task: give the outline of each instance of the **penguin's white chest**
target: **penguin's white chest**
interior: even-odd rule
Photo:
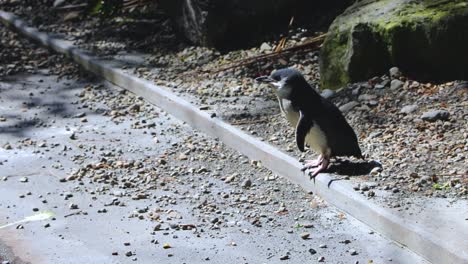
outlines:
[[[330,152],[330,151],[327,144],[327,139],[324,132],[323,131],[315,122],[314,124],[310,129],[307,135],[305,140],[306,144],[316,152],[325,156],[329,156]]]
[[[328,146],[326,137],[324,131],[320,128],[318,124],[314,122],[313,126],[309,130],[307,134],[305,139],[305,143],[316,152],[322,155],[327,156],[331,155],[331,151]],[[282,112],[293,127],[296,128],[299,120],[300,116],[299,112],[295,111],[291,105],[290,101],[282,99],[278,99],[280,100],[280,107]]]

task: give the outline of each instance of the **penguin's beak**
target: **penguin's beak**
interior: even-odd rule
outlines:
[[[262,76],[257,78],[254,80],[258,82],[271,83],[276,81],[268,76]]]

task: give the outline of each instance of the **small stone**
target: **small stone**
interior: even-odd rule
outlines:
[[[73,133],[68,137],[72,140],[76,140],[76,136],[75,133]]]
[[[69,205],[69,209],[74,210],[78,209],[79,208],[77,204],[72,203]]]
[[[33,208],[32,211],[35,212],[39,211],[39,209],[37,208]]]
[[[430,110],[432,111],[428,111],[422,114],[421,119],[427,121],[433,122],[439,120],[448,120],[450,115],[448,111],[444,110]]]
[[[369,134],[369,138],[376,138],[382,135],[383,133],[380,131],[375,131]]]
[[[420,83],[416,81],[414,81],[410,84],[409,88],[418,88],[420,85]]]
[[[389,74],[391,78],[397,78],[401,77],[402,74],[401,73],[398,67],[393,67],[389,69]]]
[[[72,181],[77,179],[78,178],[76,174],[71,174],[65,178],[65,181]]]
[[[320,243],[319,248],[327,248],[327,245],[325,244],[321,244]]]
[[[359,191],[360,189],[360,184],[355,184],[354,186],[353,184],[353,188],[355,191]]]
[[[164,249],[168,249],[172,247],[171,246],[169,243],[164,243],[163,246]]]
[[[230,176],[226,177],[224,181],[225,183],[229,183],[233,181],[235,179],[235,175]]]
[[[358,105],[359,105],[359,103],[355,101],[350,101],[352,102],[349,102],[343,105],[339,108],[340,111],[344,113],[348,112],[352,109]]]
[[[363,191],[368,191],[369,189],[368,185],[367,184],[363,184],[360,186],[360,190]]]
[[[310,235],[310,233],[306,232],[304,232],[300,234],[300,237],[305,240],[308,239],[309,239]]]
[[[326,89],[321,92],[321,96],[327,99],[332,97],[332,95],[333,97],[335,93],[334,91],[329,89]]]
[[[311,255],[313,255],[317,253],[317,251],[315,249],[311,248],[308,250]]]
[[[248,188],[252,186],[252,183],[250,179],[247,179],[243,182],[242,182],[241,186],[244,188]]]
[[[181,153],[178,158],[180,160],[187,160],[188,158],[188,156],[183,153]]]
[[[132,197],[133,200],[140,200],[147,199],[148,197],[148,195],[144,193],[136,193],[138,194],[134,194]]]
[[[265,42],[261,44],[260,48],[260,52],[267,51],[269,51],[273,48],[267,43]]]
[[[75,118],[82,118],[86,116],[86,113],[82,112],[83,113],[79,113],[73,116]]]
[[[127,251],[125,254],[125,256],[129,257],[133,256],[133,253],[131,251]]]
[[[113,256],[117,256],[118,254],[118,252],[113,252],[111,253]]]
[[[363,94],[359,96],[358,99],[360,101],[368,101],[373,100],[377,98],[377,96],[372,94]]]
[[[390,85],[390,89],[393,90],[397,90],[401,89],[404,85],[404,82],[403,82],[399,80],[395,79],[391,81]]]
[[[349,251],[350,255],[358,255],[357,251],[354,249],[350,249]]]
[[[44,226],[44,228],[49,228],[50,226],[49,222],[48,224],[47,222]]]
[[[289,255],[287,254],[282,256],[278,259],[283,260],[288,260],[289,259]]]
[[[319,262],[324,262],[325,261],[325,257],[324,256],[320,256],[317,260]]]
[[[354,96],[359,95],[360,91],[360,87],[357,88],[356,88],[352,91],[352,95],[356,95]]]
[[[7,150],[11,150],[12,148],[11,144],[7,143],[2,147]]]
[[[408,106],[404,106],[400,111],[400,113],[409,114],[416,111],[418,108],[418,106],[416,105],[406,105]]]
[[[28,177],[22,177],[18,180],[23,183],[29,182],[28,181]]]

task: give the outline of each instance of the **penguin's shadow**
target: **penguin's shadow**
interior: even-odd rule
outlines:
[[[378,162],[373,160],[369,161],[352,162],[348,160],[337,160],[331,164],[326,171],[327,173],[331,173],[339,175],[354,176],[358,176],[367,175],[376,167],[381,167],[382,165]]]

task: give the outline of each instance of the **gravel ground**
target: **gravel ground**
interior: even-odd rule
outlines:
[[[395,201],[403,197],[416,197],[421,196],[460,199],[468,198],[468,168],[465,156],[467,149],[468,128],[467,121],[467,82],[456,81],[439,84],[418,82],[393,71],[393,77],[389,74],[373,78],[367,82],[353,84],[336,92],[324,91],[327,96],[345,112],[347,119],[356,131],[363,151],[369,160],[377,160],[383,165],[382,169],[351,172],[356,189],[371,198],[375,195],[374,188],[391,191]],[[203,71],[215,71],[227,63],[243,58],[264,53],[272,50],[275,43],[264,43],[259,47],[222,54],[214,50],[188,46],[176,38],[164,17],[153,23],[158,35],[147,32],[140,35],[124,34],[139,22],[129,21],[122,27],[115,27],[115,23],[125,19],[121,17],[103,21],[93,18],[65,20],[65,12],[49,12],[47,16],[33,17],[34,24],[41,24],[41,30],[56,32],[74,40],[83,47],[103,56],[115,58],[128,64],[127,70],[169,88],[203,108],[255,135],[302,159],[313,157],[314,153],[300,154],[295,146],[293,132],[279,112],[275,97],[270,88],[254,82],[253,78],[280,67],[293,66],[302,71],[313,86],[318,89],[318,52],[299,53],[214,74]],[[305,42],[313,33],[296,30],[291,33],[287,46]],[[31,13],[27,5],[2,5],[24,15]],[[35,8],[46,8],[47,4],[29,3]],[[340,174],[339,165],[330,171]],[[349,170],[344,170],[345,178],[349,180]],[[13,67],[6,64],[5,69]],[[50,5],[52,1],[44,1]]]
[[[2,197],[0,204],[0,260],[12,263],[19,263],[15,256],[31,263],[120,263],[135,262],[148,263],[156,259],[161,263],[290,263],[306,262],[353,263],[426,263],[423,259],[378,235],[358,221],[331,207],[317,196],[304,192],[263,168],[259,162],[250,160],[170,117],[163,111],[126,92],[95,81],[78,77],[79,73],[66,59],[52,56],[1,27],[2,45],[13,42],[20,59],[7,61],[4,65],[13,64],[17,74],[9,73],[0,77],[0,172],[0,190]],[[44,211],[52,211],[56,216],[45,221],[18,223],[8,229],[4,225]],[[1,56],[7,56],[9,51],[1,48]]]

